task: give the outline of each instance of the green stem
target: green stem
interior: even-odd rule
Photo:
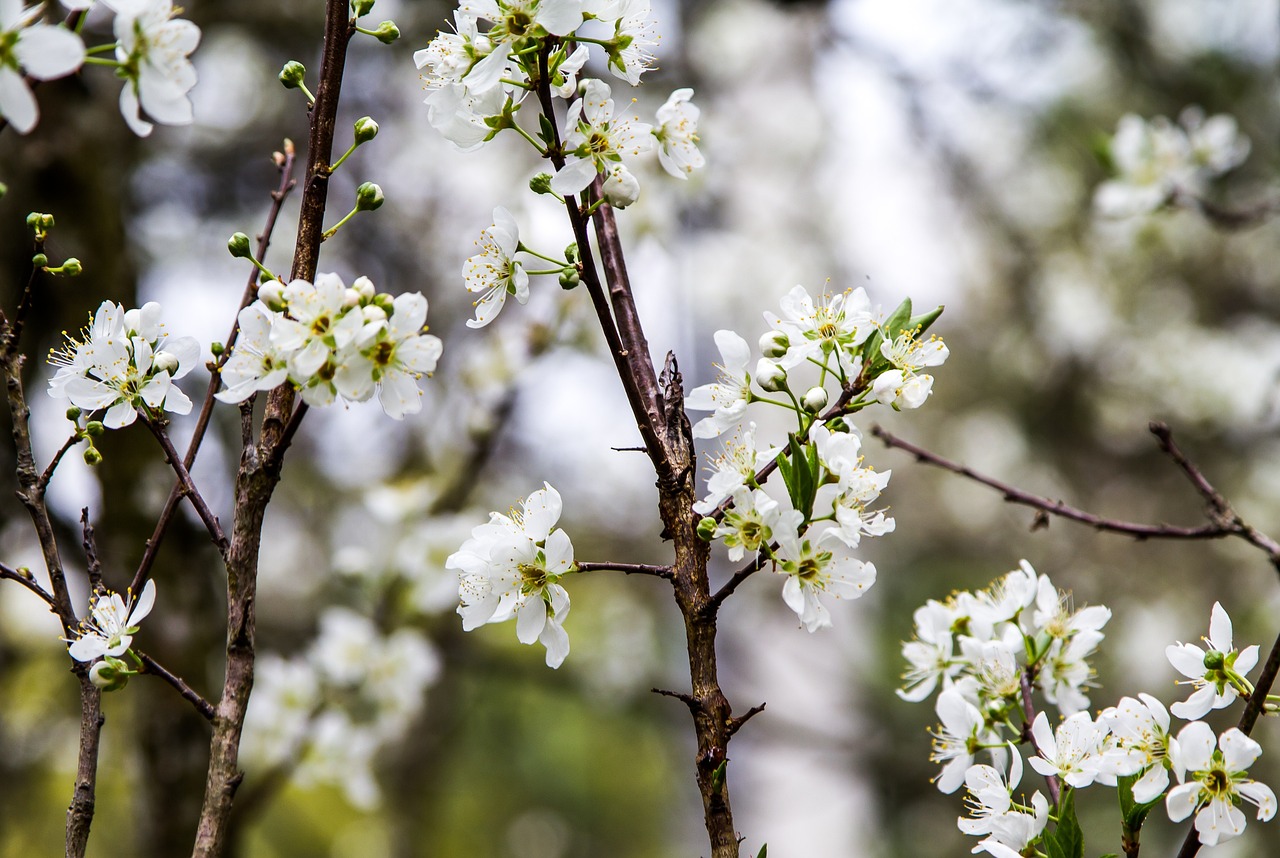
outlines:
[[[352,143],[350,147],[346,150],[342,156],[329,167],[330,173],[336,171],[347,158],[359,147],[360,143],[359,141]]]
[[[355,216],[360,209],[357,207],[352,210],[333,226],[324,232],[321,239],[323,241],[327,240],[333,236],[337,231]]]

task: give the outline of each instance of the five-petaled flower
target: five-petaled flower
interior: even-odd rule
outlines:
[[[131,591],[125,599],[115,592],[103,591],[93,596],[89,615],[83,620],[78,631],[79,638],[68,642],[70,656],[80,662],[90,662],[103,657],[118,657],[127,652],[140,623],[153,609],[155,598],[155,585],[153,580],[148,580],[135,605]]]
[[[1195,721],[1182,728],[1171,748],[1171,759],[1180,784],[1169,792],[1166,798],[1166,808],[1172,821],[1180,822],[1196,811],[1195,828],[1202,844],[1212,846],[1241,834],[1246,824],[1245,816],[1236,806],[1244,799],[1258,807],[1257,819],[1267,821],[1276,813],[1276,796],[1267,785],[1247,778],[1245,770],[1262,754],[1260,745],[1236,728],[1227,729],[1216,742],[1212,729],[1202,721]]]

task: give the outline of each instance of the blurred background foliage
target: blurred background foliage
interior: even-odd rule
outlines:
[[[1106,170],[1105,142],[1124,113],[1175,117],[1188,104],[1235,115],[1253,144],[1249,160],[1211,189],[1213,203],[1242,210],[1276,200],[1280,13],[1270,0],[855,0],[654,2],[662,36],[659,68],[636,95],[648,113],[675,87],[694,86],[708,168],[686,186],[648,174],[641,201],[623,215],[635,288],[656,355],[676,350],[689,387],[712,379],[712,331],[728,326],[753,341],[790,286],[865,287],[880,306],[947,304],[937,328],[953,352],[925,409],[879,418],[891,430],[1010,482],[1103,514],[1150,522],[1199,523],[1200,502],[1146,433],[1148,420],[1168,420],[1187,451],[1255,526],[1280,532],[1280,441],[1276,440],[1280,297],[1275,221],[1227,232],[1186,209],[1121,220],[1098,217],[1090,201]],[[681,625],[661,585],[605,573],[572,583],[571,657],[554,673],[504,625],[461,635],[442,562],[473,526],[550,480],[565,498],[564,522],[581,559],[664,562],[650,473],[632,452],[636,437],[582,296],[536,280],[532,303],[473,333],[459,267],[496,204],[515,211],[529,244],[555,250],[569,241],[558,212],[522,189],[539,167],[513,138],[461,156],[429,128],[411,58],[448,19],[446,3],[379,0],[373,18],[395,18],[405,38],[389,48],[363,38],[353,43],[340,127],[368,113],[383,129],[332,181],[330,219],[346,211],[359,181],[380,182],[388,203],[327,243],[320,269],[370,277],[383,291],[424,291],[447,350],[422,414],[397,425],[372,405],[309,414],[268,519],[259,607],[261,649],[288,659],[309,651],[326,610],[345,604],[387,631],[410,628],[431,646],[398,734],[363,759],[375,792],[356,797],[325,767],[250,765],[236,834],[239,856],[676,856],[704,849],[686,712],[648,689],[687,687]],[[833,608],[835,629],[805,634],[766,574],[750,581],[721,613],[723,685],[738,709],[769,703],[735,743],[731,786],[745,850],[787,855],[897,856],[965,854],[971,845],[954,827],[961,803],[929,785],[931,708],[894,697],[913,608],[957,588],[980,588],[1025,557],[1083,604],[1105,603],[1114,611],[1091,699],[1096,709],[1141,690],[1180,700],[1163,647],[1204,635],[1215,598],[1233,615],[1238,643],[1270,644],[1280,610],[1274,573],[1261,555],[1233,543],[1139,543],[1060,522],[1032,531],[1032,513],[868,441],[868,462],[895,473],[887,491],[898,532],[864,548],[881,577],[866,599]],[[116,113],[116,80],[94,73],[40,86],[41,124],[29,137],[0,133],[3,306],[26,280],[28,210],[58,217],[50,257],[79,256],[85,276],[42,283],[28,347],[38,359],[103,300],[164,302],[173,332],[222,341],[248,272],[224,252],[227,235],[260,230],[275,179],[270,152],[307,135],[303,100],[274,81],[286,59],[317,67],[322,14],[316,2],[194,2],[183,12],[203,28],[194,125],[135,141]],[[57,854],[70,790],[77,708],[56,626],[25,591],[0,586],[0,857]],[[188,851],[203,786],[208,729],[169,689],[142,677],[105,701],[107,721],[92,855],[160,858]],[[80,506],[93,512],[110,583],[129,581],[170,480],[143,432],[112,433],[96,472],[68,460],[52,488],[73,567]],[[161,601],[138,643],[212,698],[221,679],[221,573],[197,526],[184,519],[167,535],[156,571]],[[235,411],[223,408],[194,473],[225,520],[236,453]],[[41,392],[42,360],[29,362],[38,451],[47,458],[67,433],[60,412]],[[0,557],[36,566],[24,515],[10,493],[0,493]],[[1119,849],[1110,791],[1081,794],[1091,854]],[[1253,827],[1215,856],[1274,855],[1275,831]],[[1260,780],[1280,785],[1280,732],[1264,720]],[[296,196],[277,230],[267,264],[288,270]],[[1168,854],[1183,832],[1154,815],[1144,834],[1151,854]]]

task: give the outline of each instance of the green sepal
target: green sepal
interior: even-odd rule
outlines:
[[[1074,790],[1064,784],[1057,810],[1058,821],[1052,833],[1045,835],[1044,844],[1048,858],[1083,858],[1084,850],[1083,833],[1077,820],[1074,805]]]
[[[545,114],[539,113],[540,137],[547,147],[551,147],[555,140],[555,132],[554,127],[551,122]]]

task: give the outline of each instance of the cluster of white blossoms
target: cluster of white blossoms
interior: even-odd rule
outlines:
[[[517,638],[524,644],[542,643],[546,649],[546,665],[556,668],[564,661],[569,651],[569,638],[562,625],[571,605],[567,591],[559,582],[564,575],[576,571],[572,542],[562,529],[554,527],[562,512],[562,499],[556,490],[544,482],[544,488],[529,495],[518,510],[512,509],[507,515],[491,511],[489,522],[473,529],[471,537],[446,560],[446,568],[458,571],[460,603],[458,613],[462,616],[464,630],[473,630],[481,625],[515,619]]]
[[[178,18],[170,0],[100,0],[100,5],[115,12],[114,26],[116,62],[97,59],[93,61],[114,66],[125,84],[120,97],[120,110],[128,126],[139,136],[148,136],[154,127],[142,114],[154,121],[168,125],[188,124],[193,120],[189,93],[196,83],[196,72],[188,58],[197,46],[201,35],[197,25]],[[88,52],[79,34],[63,25],[40,23],[48,4],[40,1],[29,6],[22,0],[0,0],[0,115],[20,133],[29,133],[38,122],[38,106],[26,78],[42,82],[71,75],[85,65],[87,53],[99,53],[98,47]],[[93,5],[93,0],[62,0],[63,7],[80,12]]]
[[[49,385],[49,395],[68,399],[72,405],[88,413],[106,409],[102,422],[106,428],[119,428],[134,423],[139,409],[188,414],[193,402],[172,382],[183,377],[199,363],[200,347],[192,337],[170,337],[161,321],[161,306],[153,301],[127,311],[120,305],[105,300],[100,306],[78,340],[68,336],[64,348],[50,352],[49,361],[58,368]]]
[[[368,618],[347,608],[333,607],[321,615],[317,635],[308,649],[288,659],[271,653],[259,659],[255,672],[255,683],[246,718],[242,754],[252,764],[270,767],[289,766],[300,785],[340,785],[355,806],[374,806],[380,796],[372,768],[377,751],[400,742],[423,707],[426,689],[437,679],[440,669],[439,656],[421,632],[405,626],[386,634]]]
[[[1088,662],[1100,642],[1111,611],[1099,605],[1072,611],[1069,597],[1024,562],[982,592],[956,592],[944,602],[931,600],[915,612],[915,639],[902,645],[908,667],[899,696],[910,702],[923,701],[939,689],[935,708],[939,721],[931,758],[943,766],[935,782],[945,794],[967,786],[971,815],[958,820],[962,832],[985,837],[973,851],[1015,858],[1043,838],[1054,838],[1057,829],[1046,833],[1050,807],[1039,791],[1028,801],[1015,799],[1024,764],[1017,746],[1030,738],[1029,764],[1039,775],[1056,778],[1063,793],[1054,817],[1059,828],[1070,811],[1069,792],[1096,784],[1123,787],[1144,810],[1164,800],[1169,817],[1178,822],[1195,813],[1199,842],[1210,846],[1242,833],[1246,819],[1238,807],[1242,800],[1258,806],[1258,819],[1271,819],[1277,802],[1270,788],[1247,777],[1246,770],[1262,751],[1258,744],[1234,727],[1218,737],[1199,717],[1253,691],[1243,675],[1256,663],[1257,647],[1234,651],[1230,619],[1220,605],[1214,605],[1207,651],[1186,643],[1168,647],[1168,658],[1195,688],[1189,699],[1172,707],[1174,714],[1191,721],[1173,736],[1169,710],[1149,693],[1127,698],[1091,717],[1084,691],[1094,673]],[[1053,728],[1044,710],[1032,717],[1036,690],[1066,718]],[[985,750],[994,765],[977,762]]]
[[[440,339],[424,331],[429,302],[419,292],[394,296],[378,292],[367,277],[360,277],[348,288],[337,274],[318,274],[315,284],[297,279],[287,285],[274,279],[259,286],[258,299],[239,313],[240,336],[220,373],[226,386],[216,397],[225,402],[240,403],[258,391],[270,390],[287,381],[296,387],[307,404],[317,406],[329,405],[339,397],[349,401],[367,401],[376,393],[386,414],[396,419],[420,411],[422,393],[417,383],[423,375],[433,372],[443,349]]]
[[[1095,207],[1105,216],[1120,217],[1149,213],[1175,202],[1179,196],[1200,197],[1211,180],[1233,169],[1245,160],[1250,150],[1250,141],[1240,133],[1234,116],[1222,114],[1207,118],[1199,107],[1185,108],[1176,124],[1161,115],[1149,121],[1133,114],[1122,116],[1110,145],[1110,157],[1117,176],[1099,185],[1094,198]]]
[[[913,318],[908,300],[886,319],[874,311],[863,289],[815,298],[799,285],[782,298],[780,314],[764,313],[770,328],[760,339],[761,357],[754,363],[749,343],[734,331],[720,330],[714,336],[722,358],[719,380],[690,390],[685,403],[690,410],[713,412],[693,425],[694,438],[714,438],[738,429],[715,463],[705,496],[693,509],[705,517],[699,530],[706,539],[722,541],[734,563],[748,558],[784,576],[783,599],[811,633],[832,623],[821,596],[857,599],[875,582],[875,566],[852,556],[864,536],[877,537],[893,530],[896,522],[874,506],[891,475],[864,465],[861,432],[843,417],[877,402],[897,409],[920,407],[931,392],[932,377],[919,370],[943,363],[948,351],[938,338],[918,339],[939,312]],[[783,446],[761,446],[756,439],[756,423],[747,419],[749,406],[759,403],[793,410],[798,426]],[[786,490],[786,499],[771,496],[756,477],[771,461],[777,464]]]
[[[698,110],[689,102],[692,90],[678,89],[658,111],[656,127],[618,113],[608,85],[597,79],[578,79],[594,45],[604,52],[607,68],[613,75],[635,86],[653,63],[655,42],[649,0],[465,0],[454,14],[454,32],[442,32],[414,57],[426,90],[430,124],[462,150],[477,149],[503,129],[515,127],[515,115],[545,71],[554,97],[571,101],[560,137],[566,162],[551,188],[561,194],[580,192],[598,175],[605,175],[609,202],[619,208],[634,200],[639,185],[623,160],[657,146],[662,167],[681,180],[704,162],[696,147]]]

